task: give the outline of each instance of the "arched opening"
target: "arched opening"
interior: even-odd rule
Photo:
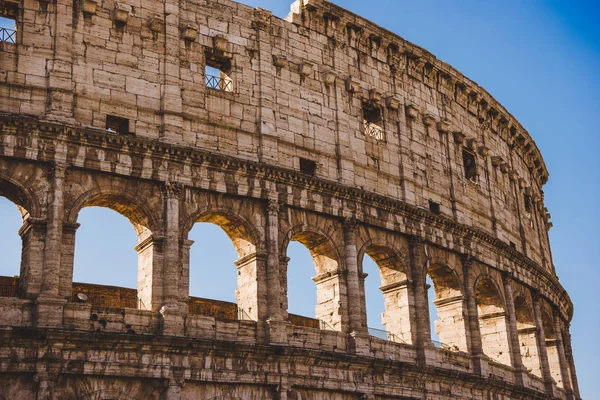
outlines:
[[[197,218],[189,233],[182,250],[183,278],[181,288],[188,291],[189,313],[209,316],[227,320],[242,319],[259,320],[258,277],[264,269],[266,257],[257,254],[254,235],[242,218],[218,213],[206,213]]]
[[[387,247],[378,245],[369,245],[364,252],[365,256],[360,260],[364,278],[361,282],[362,299],[366,303],[363,307],[367,314],[367,322],[370,334],[384,339],[402,343],[412,343],[410,312],[410,291],[404,266],[399,256]]]
[[[523,295],[515,297],[515,309],[517,324],[517,330],[519,341],[519,348],[523,365],[529,372],[539,377],[542,376],[541,372],[536,334],[536,328],[532,311]]]
[[[558,337],[555,329],[553,316],[545,310],[542,310],[542,320],[549,365],[551,377],[553,378],[557,386],[563,388],[563,384],[560,365],[558,342]]]
[[[19,278],[21,271],[22,243],[19,235],[19,231],[27,214],[22,215],[19,209],[19,207],[5,197],[0,197],[0,227],[0,238],[2,257],[0,261],[0,297],[18,297]]]
[[[289,244],[287,253],[290,258],[287,269],[287,307],[288,313],[292,314],[291,320],[295,316],[301,316],[314,318],[317,304],[317,289],[315,283],[312,279],[315,276],[312,256],[309,250],[299,242],[292,241]]]
[[[432,332],[432,342],[439,347],[460,351],[467,352],[467,344],[464,315],[463,310],[464,303],[461,288],[458,277],[454,271],[446,265],[438,264],[434,264],[428,268],[427,274],[433,288],[432,296],[427,296],[435,307],[436,312],[430,314],[430,320],[434,328],[433,332],[438,336],[439,342],[435,342],[435,337]]]
[[[511,365],[506,322],[506,314],[503,300],[496,284],[489,277],[483,277],[476,282],[475,291],[483,353],[495,361],[507,365]]]
[[[347,298],[344,285],[341,285],[341,277],[338,270],[338,255],[325,236],[317,233],[304,231],[293,234],[289,242],[298,242],[308,249],[316,274],[312,279],[316,285],[316,302],[314,314],[315,320],[311,320],[312,315],[301,315],[289,314],[289,319],[293,324],[316,328],[335,330],[341,331],[343,321],[342,304],[346,304]],[[283,258],[282,270],[286,270],[287,282],[286,293],[298,283],[291,280],[287,272],[290,269],[307,269],[306,263],[307,258],[305,254],[301,259],[305,260],[304,264],[298,260]],[[294,295],[294,303],[298,302],[301,297],[303,302],[307,296],[305,292],[302,296]],[[285,254],[294,255],[290,252],[287,245]],[[286,310],[290,309],[287,303],[285,304]],[[306,276],[306,272],[302,272],[301,276]],[[302,307],[302,311],[306,312],[306,307]],[[295,305],[291,309],[297,309]],[[298,274],[298,270],[293,273]]]
[[[67,221],[78,221],[78,223],[65,224],[63,228],[60,285],[60,294],[74,301],[84,301],[96,306],[128,308],[152,309],[153,292],[161,291],[159,279],[155,279],[153,267],[155,259],[160,256],[150,227],[152,224],[146,211],[132,199],[124,195],[106,194],[99,193],[91,196],[83,195],[81,201],[75,205]],[[80,293],[86,296],[81,298]]]
[[[11,297],[32,298],[40,292],[41,278],[41,270],[43,258],[43,231],[40,224],[32,223],[30,212],[33,207],[32,200],[24,190],[9,181],[0,179],[0,234],[2,257],[0,261],[0,297]]]

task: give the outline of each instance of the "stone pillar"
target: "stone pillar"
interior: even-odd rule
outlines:
[[[45,222],[41,220],[29,217],[24,222],[18,233],[21,237],[22,241],[22,249],[20,273],[18,297],[22,298],[33,299],[40,294],[43,271],[44,247],[44,237],[46,226]]]
[[[163,190],[165,202],[165,215],[164,213],[165,233],[164,260],[163,265],[163,304],[160,310],[162,318],[162,333],[171,336],[184,335],[184,317],[180,305],[183,300],[180,295],[179,290],[179,283],[181,272],[179,240],[179,204],[180,198],[183,192],[183,185],[176,183],[166,182]]]
[[[80,225],[79,223],[72,224],[64,223],[63,226],[62,247],[61,252],[61,267],[60,274],[59,295],[63,298],[70,298],[72,294],[72,289],[74,266],[74,259],[76,232]]]
[[[472,269],[472,258],[466,255],[461,258],[462,265],[466,306],[466,325],[468,334],[467,337],[467,346],[471,355],[475,373],[485,376],[487,375],[487,358],[483,353],[483,347],[479,323],[478,312],[474,290],[474,280],[471,273]]]
[[[547,352],[545,336],[541,312],[541,299],[538,292],[533,294],[534,318],[536,325],[537,339],[539,354],[542,377],[544,381],[546,393],[552,397],[554,392],[553,383],[551,376]]]
[[[67,301],[59,297],[60,274],[62,245],[63,211],[63,185],[67,170],[67,165],[57,163],[52,165],[50,172],[50,187],[48,195],[46,234],[44,253],[44,263],[40,296],[36,299],[35,316],[35,326],[51,327],[62,326],[63,306]]]
[[[345,261],[347,274],[346,275],[346,282],[348,294],[348,328],[350,332],[354,332],[368,334],[366,317],[362,309],[360,283],[358,273],[356,241],[356,222],[350,219],[346,219],[343,226],[344,232],[344,239]]]
[[[575,398],[573,391],[569,374],[569,369],[565,352],[564,340],[563,335],[563,325],[561,321],[561,317],[559,312],[555,310],[554,319],[555,324],[554,329],[557,336],[557,347],[559,360],[561,379],[562,377],[563,387],[567,395],[567,400],[574,400]]]
[[[53,398],[54,384],[57,377],[55,373],[40,372],[35,374],[33,380],[38,383],[38,387],[37,391],[36,400],[52,400]]]
[[[268,342],[274,344],[283,344],[287,342],[287,334],[286,334],[288,322],[287,303],[284,298],[285,294],[282,284],[282,279],[281,274],[287,274],[287,268],[283,269],[281,267],[279,251],[279,212],[281,206],[277,198],[277,193],[273,192],[268,202],[267,209],[266,229],[267,245],[267,311],[268,315],[267,322]]]
[[[519,336],[517,329],[517,321],[512,288],[511,283],[511,274],[507,272],[502,275],[505,296],[506,310],[506,324],[508,336],[508,343],[511,360],[511,364],[515,370],[515,382],[518,384],[523,385],[524,381],[523,374],[523,364],[520,351]]]
[[[182,268],[182,272],[179,283],[179,287],[180,295],[184,302],[185,300],[184,309],[187,314],[187,300],[189,296],[190,284],[189,280],[190,278],[190,251],[191,247],[194,243],[194,240],[185,239],[180,240],[180,260]]]
[[[415,236],[411,236],[409,243],[409,254],[411,271],[413,279],[413,288],[415,307],[416,312],[411,323],[416,326],[412,343],[417,346],[417,362],[421,364],[426,364],[425,351],[425,346],[431,345],[431,336],[429,320],[428,303],[426,284],[426,267],[428,262],[424,247],[425,246],[421,239]]]
[[[405,280],[380,287],[384,297],[385,309],[382,319],[388,333],[392,334],[404,343],[413,344],[413,321],[411,321],[411,316],[414,312],[414,303],[412,282]]]
[[[164,392],[162,393],[161,400],[181,400],[181,392],[183,387],[185,383],[185,368],[178,366],[172,366],[171,369],[170,377],[165,384],[166,388]],[[172,360],[171,361],[176,363],[177,365],[181,365],[181,360]]]
[[[570,374],[570,380],[573,391],[576,399],[580,399],[580,394],[577,377],[576,375],[576,371],[572,349],[571,338],[569,327],[565,327],[564,334],[564,342],[565,354],[567,361]]]
[[[138,307],[143,310],[149,310],[158,311],[163,303],[163,272],[162,268],[164,255],[165,237],[151,235],[149,231],[140,233],[138,245],[134,247],[138,254],[138,287],[137,293],[139,302]]]

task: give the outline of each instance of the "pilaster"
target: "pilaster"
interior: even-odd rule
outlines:
[[[517,324],[515,307],[511,282],[511,273],[503,273],[502,277],[504,289],[506,308],[506,324],[509,338],[508,342],[512,365],[515,370],[515,382],[522,385],[524,381],[523,372],[524,368],[520,351],[519,338],[517,328]]]
[[[471,355],[475,372],[483,376],[487,376],[487,358],[483,353],[483,347],[479,323],[477,305],[474,290],[474,278],[472,274],[472,260],[470,256],[466,255],[461,258],[464,283],[464,289],[466,304],[466,325],[468,333],[467,338],[467,347]]]
[[[546,392],[548,395],[553,396],[554,391],[553,387],[554,387],[553,381],[551,375],[547,351],[545,335],[541,311],[541,298],[538,292],[534,290],[533,294],[533,301],[534,317],[537,330],[536,335],[538,346],[541,370]]]

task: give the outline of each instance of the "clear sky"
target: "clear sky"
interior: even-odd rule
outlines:
[[[545,201],[552,215],[553,228],[550,232],[554,261],[561,282],[570,294],[575,306],[575,315],[571,328],[581,393],[584,399],[595,399],[600,391],[598,375],[600,316],[596,295],[600,288],[600,270],[594,261],[600,259],[599,233],[600,221],[596,208],[600,194],[600,134],[598,126],[600,103],[600,3],[592,1],[560,1],[402,0],[336,0],[338,4],[425,48],[482,86],[514,115],[531,134],[541,151],[550,172],[550,181],[545,187]],[[78,230],[74,280],[136,287],[136,254],[132,249],[138,241],[128,220],[109,210],[90,208],[82,211],[79,221],[83,226]],[[237,257],[228,239],[220,229],[210,224],[197,224],[189,238],[197,242],[192,246],[191,295],[233,301],[236,276],[233,262]],[[297,243],[292,243],[288,254],[291,258],[289,272],[291,312],[313,316],[316,296],[313,282],[314,268],[307,250]],[[9,203],[0,197],[0,240],[3,255],[0,261],[0,275],[18,275],[20,241],[15,233],[20,225],[18,211]],[[374,264],[366,263],[369,326],[381,328],[380,315],[383,305],[376,288],[379,284]],[[289,2],[284,0],[243,0],[246,4],[271,10],[277,16],[283,17],[289,12]]]

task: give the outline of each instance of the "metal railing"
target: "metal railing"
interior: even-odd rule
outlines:
[[[433,340],[431,340],[431,343],[437,348],[445,350],[453,350],[453,346],[452,346],[448,344]]]
[[[370,122],[366,120],[363,120],[364,129],[364,133],[365,135],[373,137],[374,139],[378,141],[382,141],[384,138],[384,132],[382,127],[374,123]]]
[[[16,33],[16,31],[11,29],[5,28],[0,27],[0,42],[4,42],[15,43]]]
[[[252,319],[246,311],[240,308],[238,308],[238,320],[241,320],[252,321]]]
[[[320,329],[322,330],[326,330],[335,331],[336,329],[328,323],[322,320],[319,320],[320,325]]]
[[[407,343],[403,340],[397,335],[387,331],[379,329],[368,327],[368,331],[369,335],[381,339],[392,342],[399,343]]]
[[[18,286],[17,282],[12,284],[0,284],[0,297],[17,297]]]
[[[229,92],[233,90],[233,86],[231,78],[226,78],[210,75],[206,75],[206,86],[209,88]]]

